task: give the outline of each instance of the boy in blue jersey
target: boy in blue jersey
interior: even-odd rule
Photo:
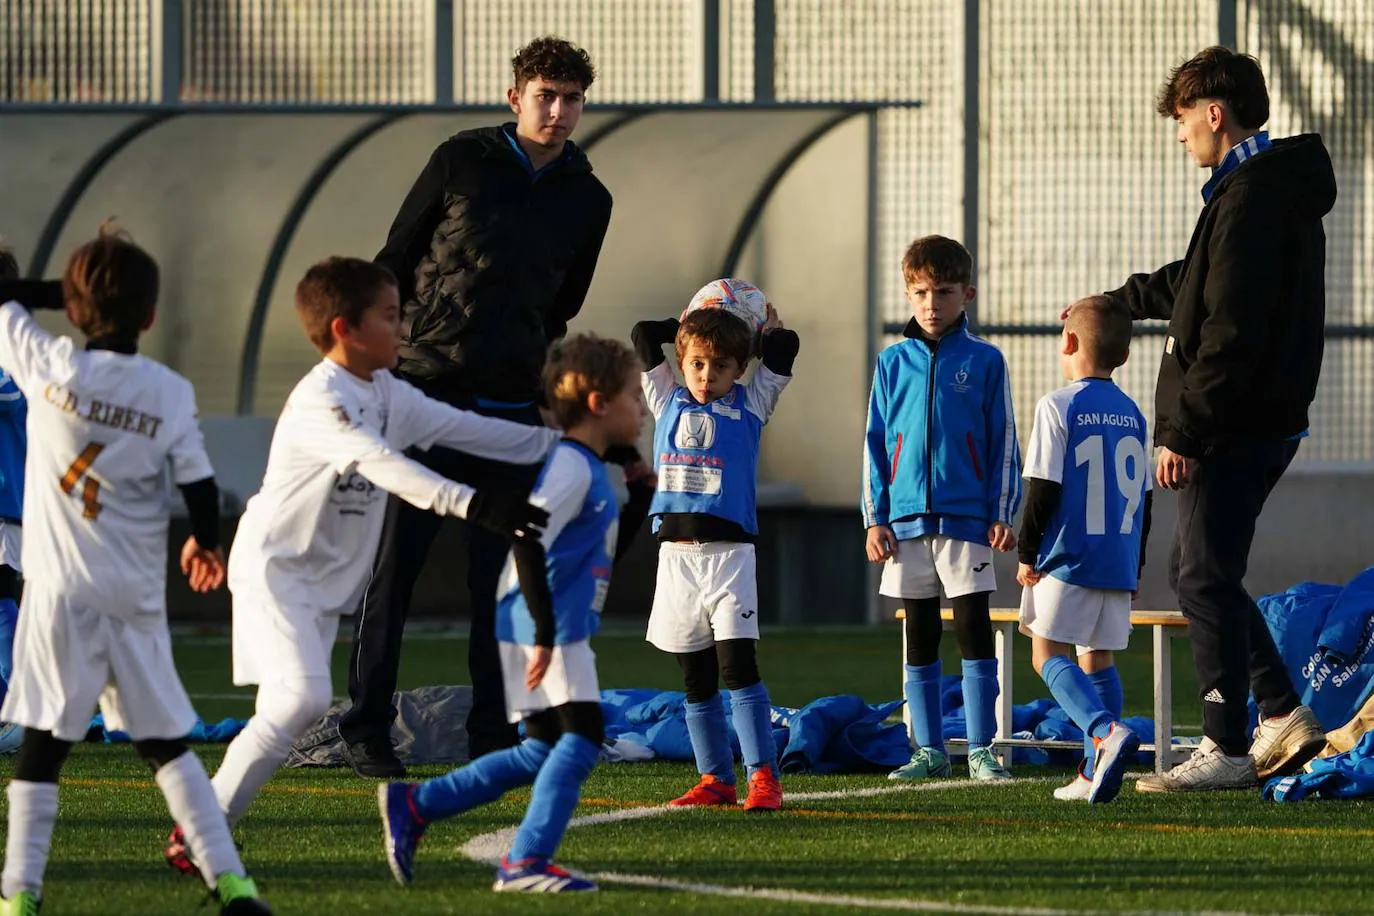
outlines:
[[[9,373],[0,366],[0,703],[6,695],[13,666],[13,644],[17,629],[19,586],[22,568],[20,562],[22,509],[26,444],[27,403]],[[0,723],[0,754],[16,754],[22,741],[23,728],[11,723]],[[20,276],[19,266],[13,252],[0,245],[0,280],[17,280]]]
[[[594,655],[588,640],[598,629],[618,540],[617,499],[602,462],[608,450],[635,444],[644,419],[644,402],[636,385],[639,363],[631,349],[618,342],[582,334],[554,347],[543,374],[548,403],[565,437],[545,463],[529,502],[548,510],[549,522],[541,537],[516,541],[504,571],[498,596],[497,631],[509,721],[524,723],[525,739],[517,746],[483,756],[445,776],[418,784],[395,782],[378,787],[387,858],[398,882],[411,883],[416,846],[430,823],[494,801],[510,789],[534,783],[525,818],[497,872],[493,890],[546,893],[596,890],[596,885],[550,862],[577,804],[581,786],[595,764],[603,739],[603,721]]]
[[[1136,404],[1112,382],[1112,372],[1128,359],[1132,319],[1125,307],[1101,295],[1076,302],[1070,309],[1061,336],[1060,364],[1067,384],[1039,400],[1026,461],[1027,502],[1020,533],[1018,582],[1022,585],[1021,631],[1032,637],[1032,664],[1063,708],[1085,733],[1085,759],[1075,780],[1054,792],[1056,799],[1106,803],[1117,797],[1125,767],[1141,742],[1121,721],[1122,692],[1112,653],[1126,648],[1130,631],[1130,602],[1137,587],[1149,524],[1150,478],[1145,419]],[[1070,656],[1076,646],[1079,665]]]
[[[800,341],[795,332],[784,329],[771,305],[758,343],[762,362],[746,385],[739,382],[755,350],[754,329],[723,309],[700,308],[677,320],[639,322],[631,334],[646,369],[641,380],[655,423],[654,446],[659,485],[650,510],[660,549],[654,600],[647,632],[647,641],[676,657],[684,674],[686,723],[701,778],[696,786],[670,803],[676,806],[735,805],[737,797],[734,763],[718,682],[723,679],[731,694],[732,713],[749,784],[744,809],[752,813],[780,809],[782,796],[772,735],[770,700],[758,670],[755,647],[759,637],[755,547],[758,530],[755,505],[757,463],[761,433],[790,377]],[[680,385],[661,348],[673,342],[684,382]]]
[[[988,596],[996,589],[992,550],[1008,551],[1016,545],[1011,523],[1020,499],[1020,462],[1007,366],[999,349],[969,332],[965,308],[974,298],[971,256],[960,243],[937,235],[916,239],[904,254],[902,270],[913,315],[900,342],[879,353],[870,400],[865,445],[863,512],[868,560],[885,563],[879,594],[903,601],[906,640],[905,693],[915,750],[910,761],[888,775],[894,779],[918,779],[951,773],[942,730],[940,693],[941,585],[950,600],[961,654],[970,776],[983,781],[1010,778],[991,751],[998,684]]]

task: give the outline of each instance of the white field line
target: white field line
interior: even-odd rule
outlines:
[[[982,916],[1083,916],[1086,910],[968,904],[942,900],[888,898],[807,892],[777,888],[721,885],[681,881],[650,875],[597,872],[586,875],[598,882],[706,895],[809,905],[915,912],[955,913]],[[790,803],[880,796],[900,793],[967,789],[975,786],[1008,785],[1013,783],[990,784],[971,779],[842,790],[787,794]],[[496,865],[513,840],[518,828],[510,827],[472,837],[460,850],[462,855],[473,861]],[[568,828],[591,826],[672,815],[689,809],[661,805],[617,810],[573,818]],[[1188,916],[1249,916],[1245,913],[1224,911],[1191,911]],[[1174,911],[1126,911],[1117,916],[1163,916]],[[1021,785],[1029,780],[1017,780]]]

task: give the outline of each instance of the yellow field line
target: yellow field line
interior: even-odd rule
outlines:
[[[787,814],[830,819],[881,822],[911,821],[915,822],[1004,827],[1101,829],[1164,833],[1247,834],[1367,838],[1374,837],[1374,829],[1315,827],[1240,826],[1216,826],[1158,823],[1100,822],[1087,820],[1061,821],[1030,820],[976,816],[939,815],[904,812],[853,812],[810,809],[784,808]]]

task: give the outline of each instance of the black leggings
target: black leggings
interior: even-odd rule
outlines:
[[[564,733],[576,733],[600,747],[604,739],[604,720],[600,704],[591,702],[572,702],[538,712],[524,718],[526,736],[552,746]]]
[[[691,653],[677,653],[676,657],[683,672],[687,702],[698,703],[709,700],[718,693],[719,681],[723,678],[726,688],[733,691],[750,687],[761,681],[756,658],[756,641],[752,639],[735,639],[716,642],[714,646]]]
[[[995,658],[995,650],[989,612],[990,592],[980,592],[951,599],[953,611],[955,635],[963,658],[969,660]],[[940,612],[940,600],[938,596],[924,599],[904,599],[906,646],[906,664],[913,666],[932,665],[939,657],[939,646],[943,630]]]

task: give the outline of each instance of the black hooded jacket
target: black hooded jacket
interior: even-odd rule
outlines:
[[[1123,287],[1106,294],[1125,303],[1135,319],[1168,319],[1169,326],[1156,389],[1154,442],[1186,457],[1200,458],[1219,448],[1238,443],[1282,440],[1299,434],[1308,426],[1308,408],[1315,396],[1323,354],[1325,238],[1321,220],[1334,206],[1337,186],[1330,158],[1318,135],[1305,135],[1273,141],[1271,148],[1248,159],[1220,180],[1200,215],[1184,258],[1149,274],[1132,275]]]
[[[538,401],[541,372],[548,343],[561,337],[584,303],[609,221],[613,201],[581,150],[568,141],[561,158],[534,175],[505,134],[514,124],[459,132],[436,149],[399,210],[377,262],[391,268],[400,283],[403,340],[398,373],[432,395],[451,402],[475,398],[509,402]]]

